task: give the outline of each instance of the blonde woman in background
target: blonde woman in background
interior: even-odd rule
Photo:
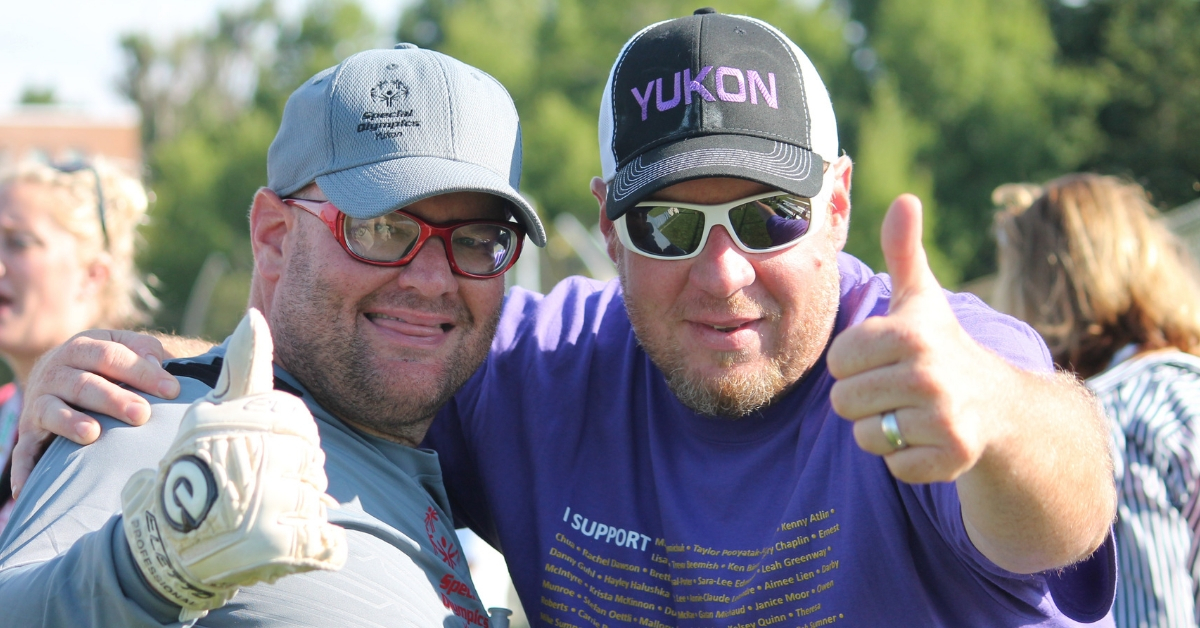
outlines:
[[[1196,626],[1200,581],[1200,488],[1200,357],[1200,293],[1195,270],[1179,242],[1163,227],[1141,186],[1105,176],[1077,173],[1048,182],[1041,190],[1021,185],[999,187],[993,200],[1005,207],[995,217],[1000,269],[995,306],[1029,322],[1045,338],[1056,364],[1085,378],[1110,417],[1119,505],[1116,537],[1120,575],[1114,613],[1117,627]]]
[[[39,357],[78,332],[95,327],[123,328],[147,322],[153,300],[134,267],[136,228],[144,220],[148,198],[141,182],[108,160],[98,159],[63,166],[28,160],[6,168],[0,175],[0,354],[13,372],[17,381],[0,389],[0,464],[0,532],[4,528],[13,504],[9,480],[11,451],[16,439],[21,403],[21,387]]]

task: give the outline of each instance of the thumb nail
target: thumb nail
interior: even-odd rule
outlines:
[[[159,396],[165,398],[171,398],[178,394],[179,390],[179,383],[173,378],[168,377],[160,380],[158,386]]]
[[[75,426],[75,430],[77,434],[81,439],[89,442],[96,439],[97,435],[94,432],[98,429],[98,425],[91,421],[82,421]]]
[[[126,414],[128,419],[133,423],[139,425],[144,423],[149,419],[150,411],[149,406],[143,403],[130,403],[126,408]]]

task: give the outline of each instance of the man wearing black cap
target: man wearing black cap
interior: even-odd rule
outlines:
[[[514,289],[508,297],[490,357],[438,415],[427,440],[441,455],[455,518],[503,549],[530,620],[552,626],[677,625],[768,626],[1065,626],[1107,620],[1114,587],[1114,550],[1107,531],[1115,508],[1104,428],[1093,401],[1075,381],[1054,375],[1046,349],[1031,329],[967,296],[942,292],[928,268],[921,242],[921,205],[910,195],[897,199],[884,222],[882,246],[890,274],[878,275],[843,252],[850,211],[851,161],[838,153],[836,126],[826,89],[806,56],[778,30],[755,19],[702,12],[650,26],[629,40],[614,65],[601,103],[600,136],[603,176],[592,182],[610,255],[618,263],[620,282],[569,279],[544,296]]]
[[[841,250],[848,230],[852,163],[839,153],[833,109],[823,83],[807,57],[778,30],[758,20],[705,12],[650,26],[632,37],[616,59],[600,104],[601,177],[591,181],[610,255],[619,267],[620,283],[567,280],[546,296],[511,293],[490,358],[440,415],[427,441],[441,453],[456,517],[503,548],[528,615],[548,625],[782,625],[1059,626],[1104,619],[1112,600],[1114,552],[1106,539],[1114,505],[1103,422],[1085,391],[1070,378],[1055,376],[1044,345],[1029,328],[969,297],[942,292],[924,260],[919,202],[909,195],[897,200],[886,219],[882,244],[890,275],[877,275]],[[1079,568],[1055,571],[1091,555]]]

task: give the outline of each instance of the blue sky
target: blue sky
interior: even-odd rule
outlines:
[[[114,84],[122,69],[122,61],[118,41],[121,34],[133,31],[149,32],[157,41],[167,41],[174,35],[201,29],[212,24],[219,9],[249,6],[254,0],[3,0],[4,19],[0,21],[0,111],[12,109],[25,86],[52,87],[60,100],[101,116],[132,115],[132,109],[116,91]],[[405,0],[359,0],[385,29],[381,37],[393,29]],[[289,15],[299,14],[307,0],[276,0],[280,10]]]

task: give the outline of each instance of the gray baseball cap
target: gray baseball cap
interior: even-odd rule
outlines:
[[[284,198],[315,181],[333,204],[351,217],[366,219],[383,215],[428,197],[459,191],[487,192],[511,201],[515,215],[536,245],[545,246],[545,230],[531,204],[518,192],[522,158],[520,125],[513,101],[502,85],[486,73],[443,54],[400,43],[394,49],[366,50],[310,78],[289,97],[278,133],[268,152],[268,187]]]

